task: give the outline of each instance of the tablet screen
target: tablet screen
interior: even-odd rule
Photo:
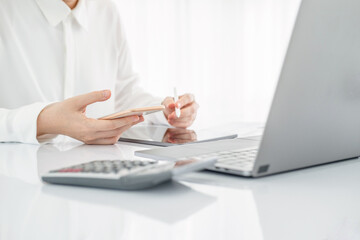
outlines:
[[[200,142],[212,141],[216,140],[236,138],[238,134],[221,134],[216,131],[206,130],[197,130],[178,128],[173,128],[165,126],[149,125],[139,125],[133,127],[125,132],[124,132],[119,141],[146,144],[160,146],[168,146],[182,144],[186,144]]]

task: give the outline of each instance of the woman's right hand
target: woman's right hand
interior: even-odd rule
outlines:
[[[37,120],[37,136],[38,138],[46,134],[59,134],[66,135],[81,141],[87,144],[115,144],[123,133],[125,131],[134,125],[143,121],[144,120],[143,116],[132,116],[111,120],[102,120],[87,118],[85,114],[87,106],[93,103],[105,101],[109,99],[111,95],[110,90],[105,90],[101,91],[97,91],[67,99],[63,101],[48,105],[40,113]]]

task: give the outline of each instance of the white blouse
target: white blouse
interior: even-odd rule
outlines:
[[[135,107],[140,107],[160,104],[162,99],[154,97],[137,86],[138,76],[133,72],[129,51],[120,20],[116,5],[110,0],[79,0],[77,6],[72,10],[61,0],[0,0],[0,142],[13,142],[38,143],[36,136],[36,128],[37,116],[45,106],[52,102],[61,101],[69,97],[97,90],[110,89],[113,93],[111,99],[105,102],[90,105],[87,110],[87,116],[92,117],[99,117],[113,112]],[[162,112],[148,116],[152,122],[167,123]]]

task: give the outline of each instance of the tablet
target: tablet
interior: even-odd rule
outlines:
[[[99,120],[108,120],[126,117],[129,116],[138,115],[136,116],[146,115],[157,112],[162,111],[165,109],[165,106],[161,105],[160,106],[156,106],[139,108],[131,109],[115,113],[101,117]]]
[[[215,141],[225,139],[231,139],[236,138],[238,134],[228,131],[220,132],[215,129],[191,130],[193,129],[176,128],[160,125],[149,125],[151,124],[141,125],[142,124],[135,126],[124,132],[119,140],[121,142],[127,142],[159,146],[170,146],[182,144],[187,144],[203,142],[211,141]]]

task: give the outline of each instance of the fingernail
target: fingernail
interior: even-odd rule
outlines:
[[[103,98],[105,99],[111,96],[109,95],[111,94],[109,90],[104,90],[103,93]]]
[[[135,122],[139,120],[139,117],[138,116],[134,116],[133,119],[134,123]]]

